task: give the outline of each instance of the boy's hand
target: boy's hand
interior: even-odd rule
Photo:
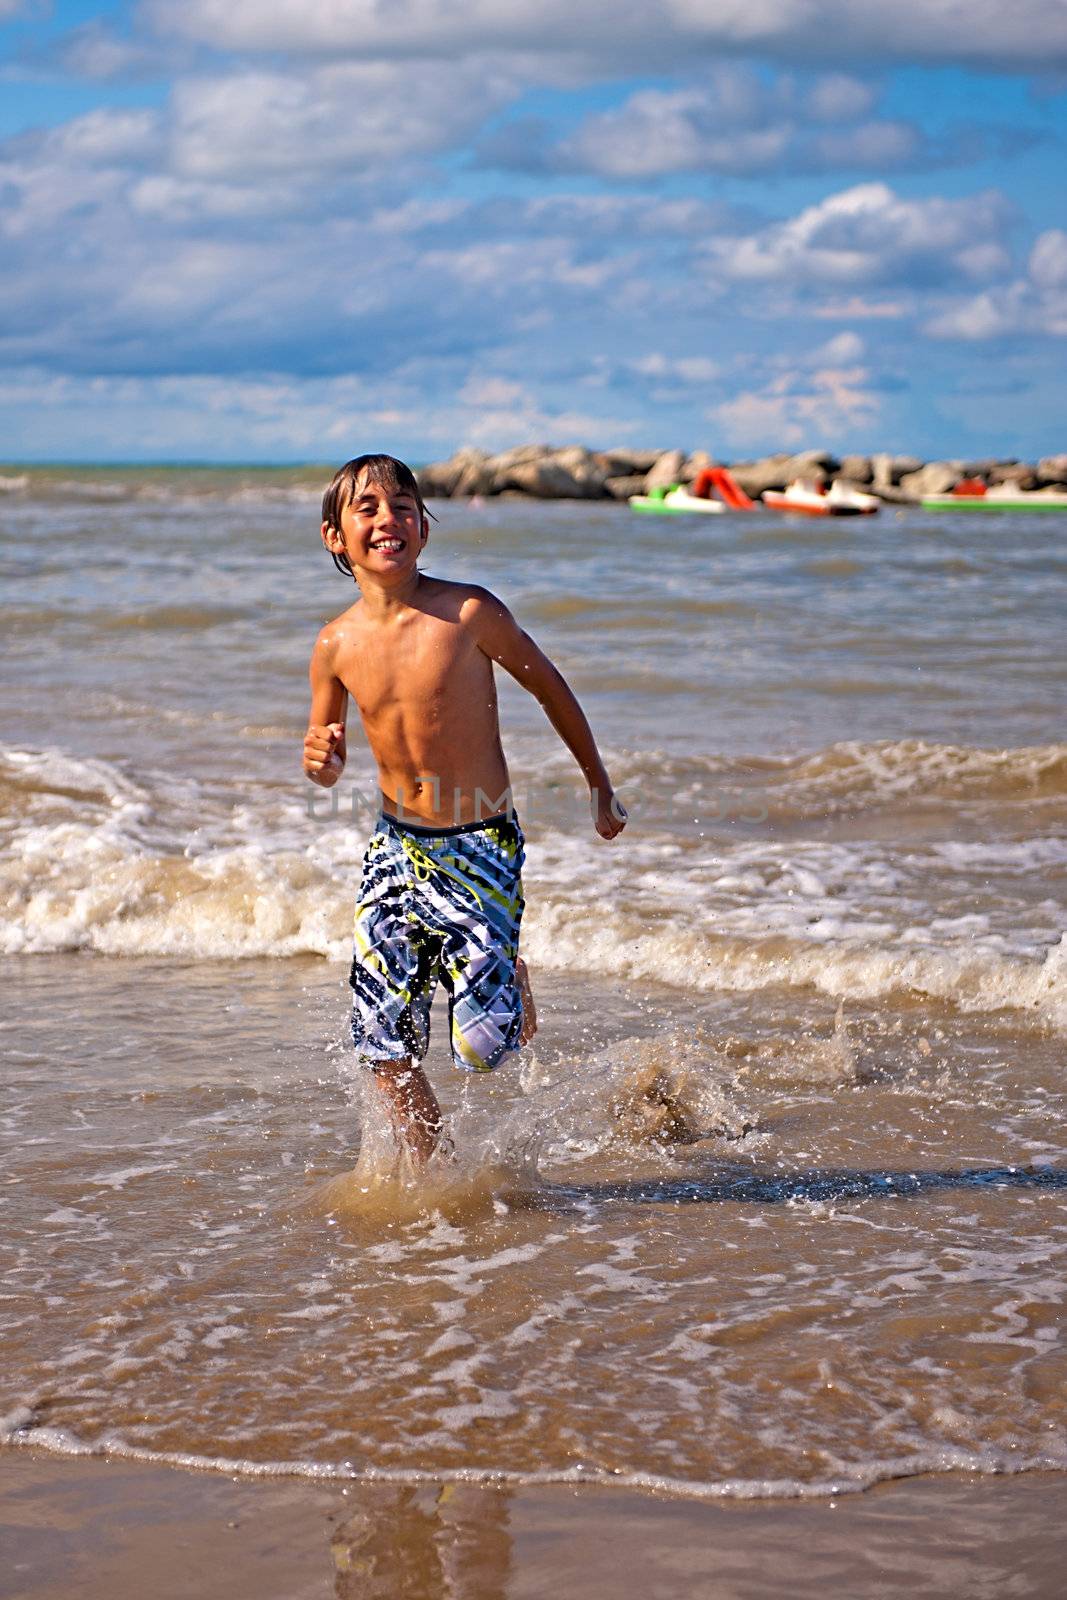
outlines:
[[[628,819],[626,810],[612,788],[608,787],[604,789],[594,788],[590,792],[591,811],[595,828],[599,835],[607,840],[613,838],[621,832]]]
[[[324,787],[332,786],[339,778],[344,766],[343,744],[344,738],[344,724],[332,723],[327,725],[310,724],[305,736],[303,750],[303,769],[307,777]]]

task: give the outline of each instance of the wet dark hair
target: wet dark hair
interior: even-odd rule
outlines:
[[[335,474],[324,494],[322,502],[322,522],[340,532],[342,512],[353,500],[364,480],[394,493],[408,493],[415,499],[421,520],[428,515],[415,474],[405,463],[387,454],[368,453],[348,461]],[[330,552],[335,566],[344,576],[355,577],[346,556]]]

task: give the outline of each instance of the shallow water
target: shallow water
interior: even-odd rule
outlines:
[[[1057,743],[1060,537],[1046,519],[927,519],[916,513],[823,529],[759,516],[661,528],[615,507],[440,506],[431,567],[494,586],[572,677],[609,752],[634,820],[613,847],[592,838],[567,761],[532,701],[504,692],[505,735],[529,842],[524,947],[536,973],[543,1027],[530,1058],[486,1079],[459,1078],[434,1044],[430,1064],[450,1118],[456,1157],[414,1185],[397,1171],[373,1101],[345,1051],[345,951],[372,786],[363,756],[340,788],[339,815],[298,777],[306,657],[317,625],[347,594],[315,547],[315,501],[301,475],[92,473],[80,483],[53,471],[0,502],[8,689],[0,706],[0,937],[4,950],[4,1282],[0,1402],[5,1439],[269,1471],[378,1475],[404,1482],[453,1473],[658,1483],[692,1495],[822,1494],[913,1471],[1067,1466],[1063,1308],[1067,1261],[1063,1122],[1065,746]]]

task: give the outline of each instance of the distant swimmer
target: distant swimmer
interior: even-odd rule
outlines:
[[[352,1039],[358,1056],[374,1073],[398,1135],[417,1165],[426,1163],[443,1131],[439,1104],[420,1064],[428,1046],[430,1005],[438,979],[448,991],[451,1053],[458,1067],[487,1072],[532,1038],[537,1024],[526,965],[518,954],[525,841],[516,813],[499,729],[494,662],[537,699],[587,780],[595,829],[603,839],[614,839],[627,822],[587,720],[566,680],[495,595],[476,585],[440,580],[418,570],[430,523],[411,468],[389,455],[363,455],[341,467],[323,496],[321,538],[339,570],[357,583],[361,599],[321,630],[311,657],[311,709],[302,758],[306,777],[326,789],[337,783],[346,761],[345,707],[351,694],[378,769],[383,813],[366,849],[354,923]]]

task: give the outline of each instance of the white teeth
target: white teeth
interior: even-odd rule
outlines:
[[[402,542],[398,541],[382,541],[375,544],[373,548],[389,551],[397,551],[403,548]]]

